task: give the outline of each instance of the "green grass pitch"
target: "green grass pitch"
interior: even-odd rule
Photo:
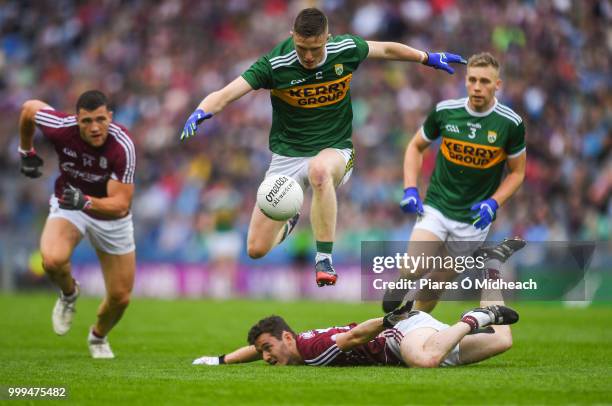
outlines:
[[[298,331],[364,320],[379,315],[378,304],[358,304],[303,302],[178,300],[174,301],[135,299],[110,339],[117,358],[113,360],[93,360],[89,358],[86,342],[87,329],[94,319],[98,299],[84,298],[79,300],[75,322],[71,331],[65,337],[58,337],[52,332],[50,316],[55,297],[50,294],[22,294],[13,296],[0,296],[2,315],[0,339],[0,386],[9,386],[68,387],[70,404],[232,404],[388,405],[402,404],[612,404],[612,307],[610,303],[583,309],[567,309],[558,304],[542,303],[517,303],[513,305],[520,312],[521,320],[514,328],[514,348],[505,354],[480,364],[465,367],[425,370],[385,367],[329,368],[299,367],[270,367],[261,362],[251,364],[219,367],[191,366],[191,360],[200,355],[216,355],[245,344],[247,330],[257,319],[272,314],[281,314]],[[463,311],[475,303],[441,303],[434,315],[445,322],[454,322]]]

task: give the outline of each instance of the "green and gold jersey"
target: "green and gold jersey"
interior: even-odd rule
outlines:
[[[300,63],[291,37],[276,46],[272,51],[255,62],[242,76],[253,89],[270,89],[273,112],[269,143],[270,151],[284,156],[299,157],[313,156],[325,148],[352,148],[352,110],[350,92],[350,85],[353,73],[367,56],[369,51],[366,41],[357,36],[347,34],[331,37],[326,45],[326,55],[318,67],[311,69],[304,68]]]
[[[508,107],[501,104],[496,100],[494,106],[487,112],[478,113],[469,108],[467,98],[439,102],[427,118],[422,128],[423,136],[431,142],[441,137],[441,143],[427,193],[425,203],[441,211],[446,217],[460,222],[471,223],[473,213],[469,210],[475,203],[490,198],[500,185],[504,170],[504,164],[507,158],[517,157],[525,151],[525,129],[521,117]]]

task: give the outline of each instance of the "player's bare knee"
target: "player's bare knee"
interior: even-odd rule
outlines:
[[[427,368],[435,368],[440,366],[446,356],[446,352],[436,351],[430,351],[432,352],[428,352],[426,357]]]
[[[409,280],[413,280],[422,278],[427,272],[427,270],[426,269],[418,268],[399,268],[400,276],[401,278]]]
[[[274,244],[274,231],[272,234],[268,233],[265,229],[260,229],[256,227],[254,228],[250,228],[247,237],[247,253],[250,258],[255,259],[262,258],[273,248]]]
[[[248,247],[247,252],[248,256],[252,259],[257,259],[261,258],[265,256],[267,252],[266,251],[255,248]]]
[[[508,334],[501,334],[498,338],[497,344],[498,348],[498,352],[501,353],[507,351],[512,348],[513,342],[512,336],[509,332]]]
[[[325,184],[332,181],[332,177],[331,170],[323,162],[311,161],[309,168],[308,176],[310,184],[314,188],[320,188]]]
[[[403,268],[399,268],[400,278],[403,279],[407,280],[411,280],[415,277],[414,274],[411,273],[409,269]]]
[[[425,360],[423,362],[419,367],[424,368],[437,368],[439,367],[441,362],[439,358],[437,357],[433,357]]]
[[[250,258],[254,259],[258,259],[264,257],[269,251],[269,249],[261,244],[260,244],[248,241],[250,242],[247,242],[247,253]]]
[[[415,348],[413,343],[407,345],[403,341],[400,350],[402,359],[408,366],[418,368],[434,368],[439,366],[442,361],[444,354],[442,354]]]
[[[48,273],[60,273],[65,271],[65,267],[69,264],[69,258],[66,258],[60,255],[48,254],[42,252],[42,261],[43,269]]]
[[[439,366],[442,361],[440,356],[433,354],[429,355],[425,355],[414,359],[409,360],[408,364],[412,367],[419,368],[435,368]]]
[[[128,306],[130,301],[130,292],[126,291],[119,291],[115,292],[108,292],[108,301],[111,306],[117,308],[124,308]]]

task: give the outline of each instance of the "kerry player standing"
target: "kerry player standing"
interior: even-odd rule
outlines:
[[[329,35],[327,17],[317,8],[308,8],[301,11],[295,20],[291,36],[279,44],[268,54],[262,57],[239,77],[220,90],[212,93],[202,100],[185,124],[181,140],[195,135],[198,125],[252,90],[269,89],[273,111],[272,127],[270,131],[269,146],[274,155],[266,175],[281,174],[292,176],[305,188],[312,185],[311,221],[317,249],[315,261],[316,282],[320,286],[336,284],[337,275],[332,264],[332,251],[336,228],[337,204],[335,188],[345,183],[350,177],[354,160],[352,137],[352,112],[350,90],[352,76],[362,61],[367,58],[417,62],[453,73],[449,63],[466,63],[459,55],[423,52],[399,43],[366,41],[358,36],[348,34],[335,36]],[[285,239],[297,222],[297,216],[287,222],[274,221],[267,217],[256,206],[253,210],[247,240],[247,252],[253,258],[263,257],[276,245]]]
[[[524,180],[526,163],[525,127],[521,117],[508,107],[500,103],[495,96],[501,85],[499,62],[490,53],[481,53],[469,57],[465,81],[468,97],[455,100],[448,100],[438,103],[407,147],[404,162],[404,197],[400,204],[405,213],[416,213],[420,216],[411,235],[408,250],[409,255],[446,255],[445,250],[451,254],[471,254],[486,239],[491,223],[495,220],[496,212],[518,189]],[[423,205],[420,198],[417,185],[425,150],[437,139],[441,140],[440,148],[425,200]],[[457,275],[454,271],[419,269],[404,273],[402,277],[409,279],[419,278],[429,270],[434,281],[449,281]],[[420,292],[415,308],[429,312],[434,308],[441,291]],[[407,290],[387,290],[383,303],[383,310],[387,312],[400,305]],[[519,239],[509,239],[500,244],[500,252],[503,259],[525,243]]]

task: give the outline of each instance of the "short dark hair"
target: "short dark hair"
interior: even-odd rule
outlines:
[[[321,35],[326,31],[328,24],[327,18],[323,12],[316,8],[306,8],[299,13],[295,20],[293,29],[294,33],[304,37],[312,37]]]
[[[108,100],[105,94],[100,91],[96,90],[88,90],[79,96],[76,105],[76,112],[78,113],[81,108],[88,111],[92,111],[102,106],[109,106]]]
[[[488,52],[483,52],[471,56],[468,60],[468,67],[486,67],[490,66],[499,71],[500,69],[500,65],[497,59],[493,55]]]
[[[280,340],[284,331],[291,333],[295,337],[298,335],[291,329],[282,317],[273,315],[258,321],[249,331],[247,340],[250,345],[254,345],[255,342],[260,335],[267,333]]]

